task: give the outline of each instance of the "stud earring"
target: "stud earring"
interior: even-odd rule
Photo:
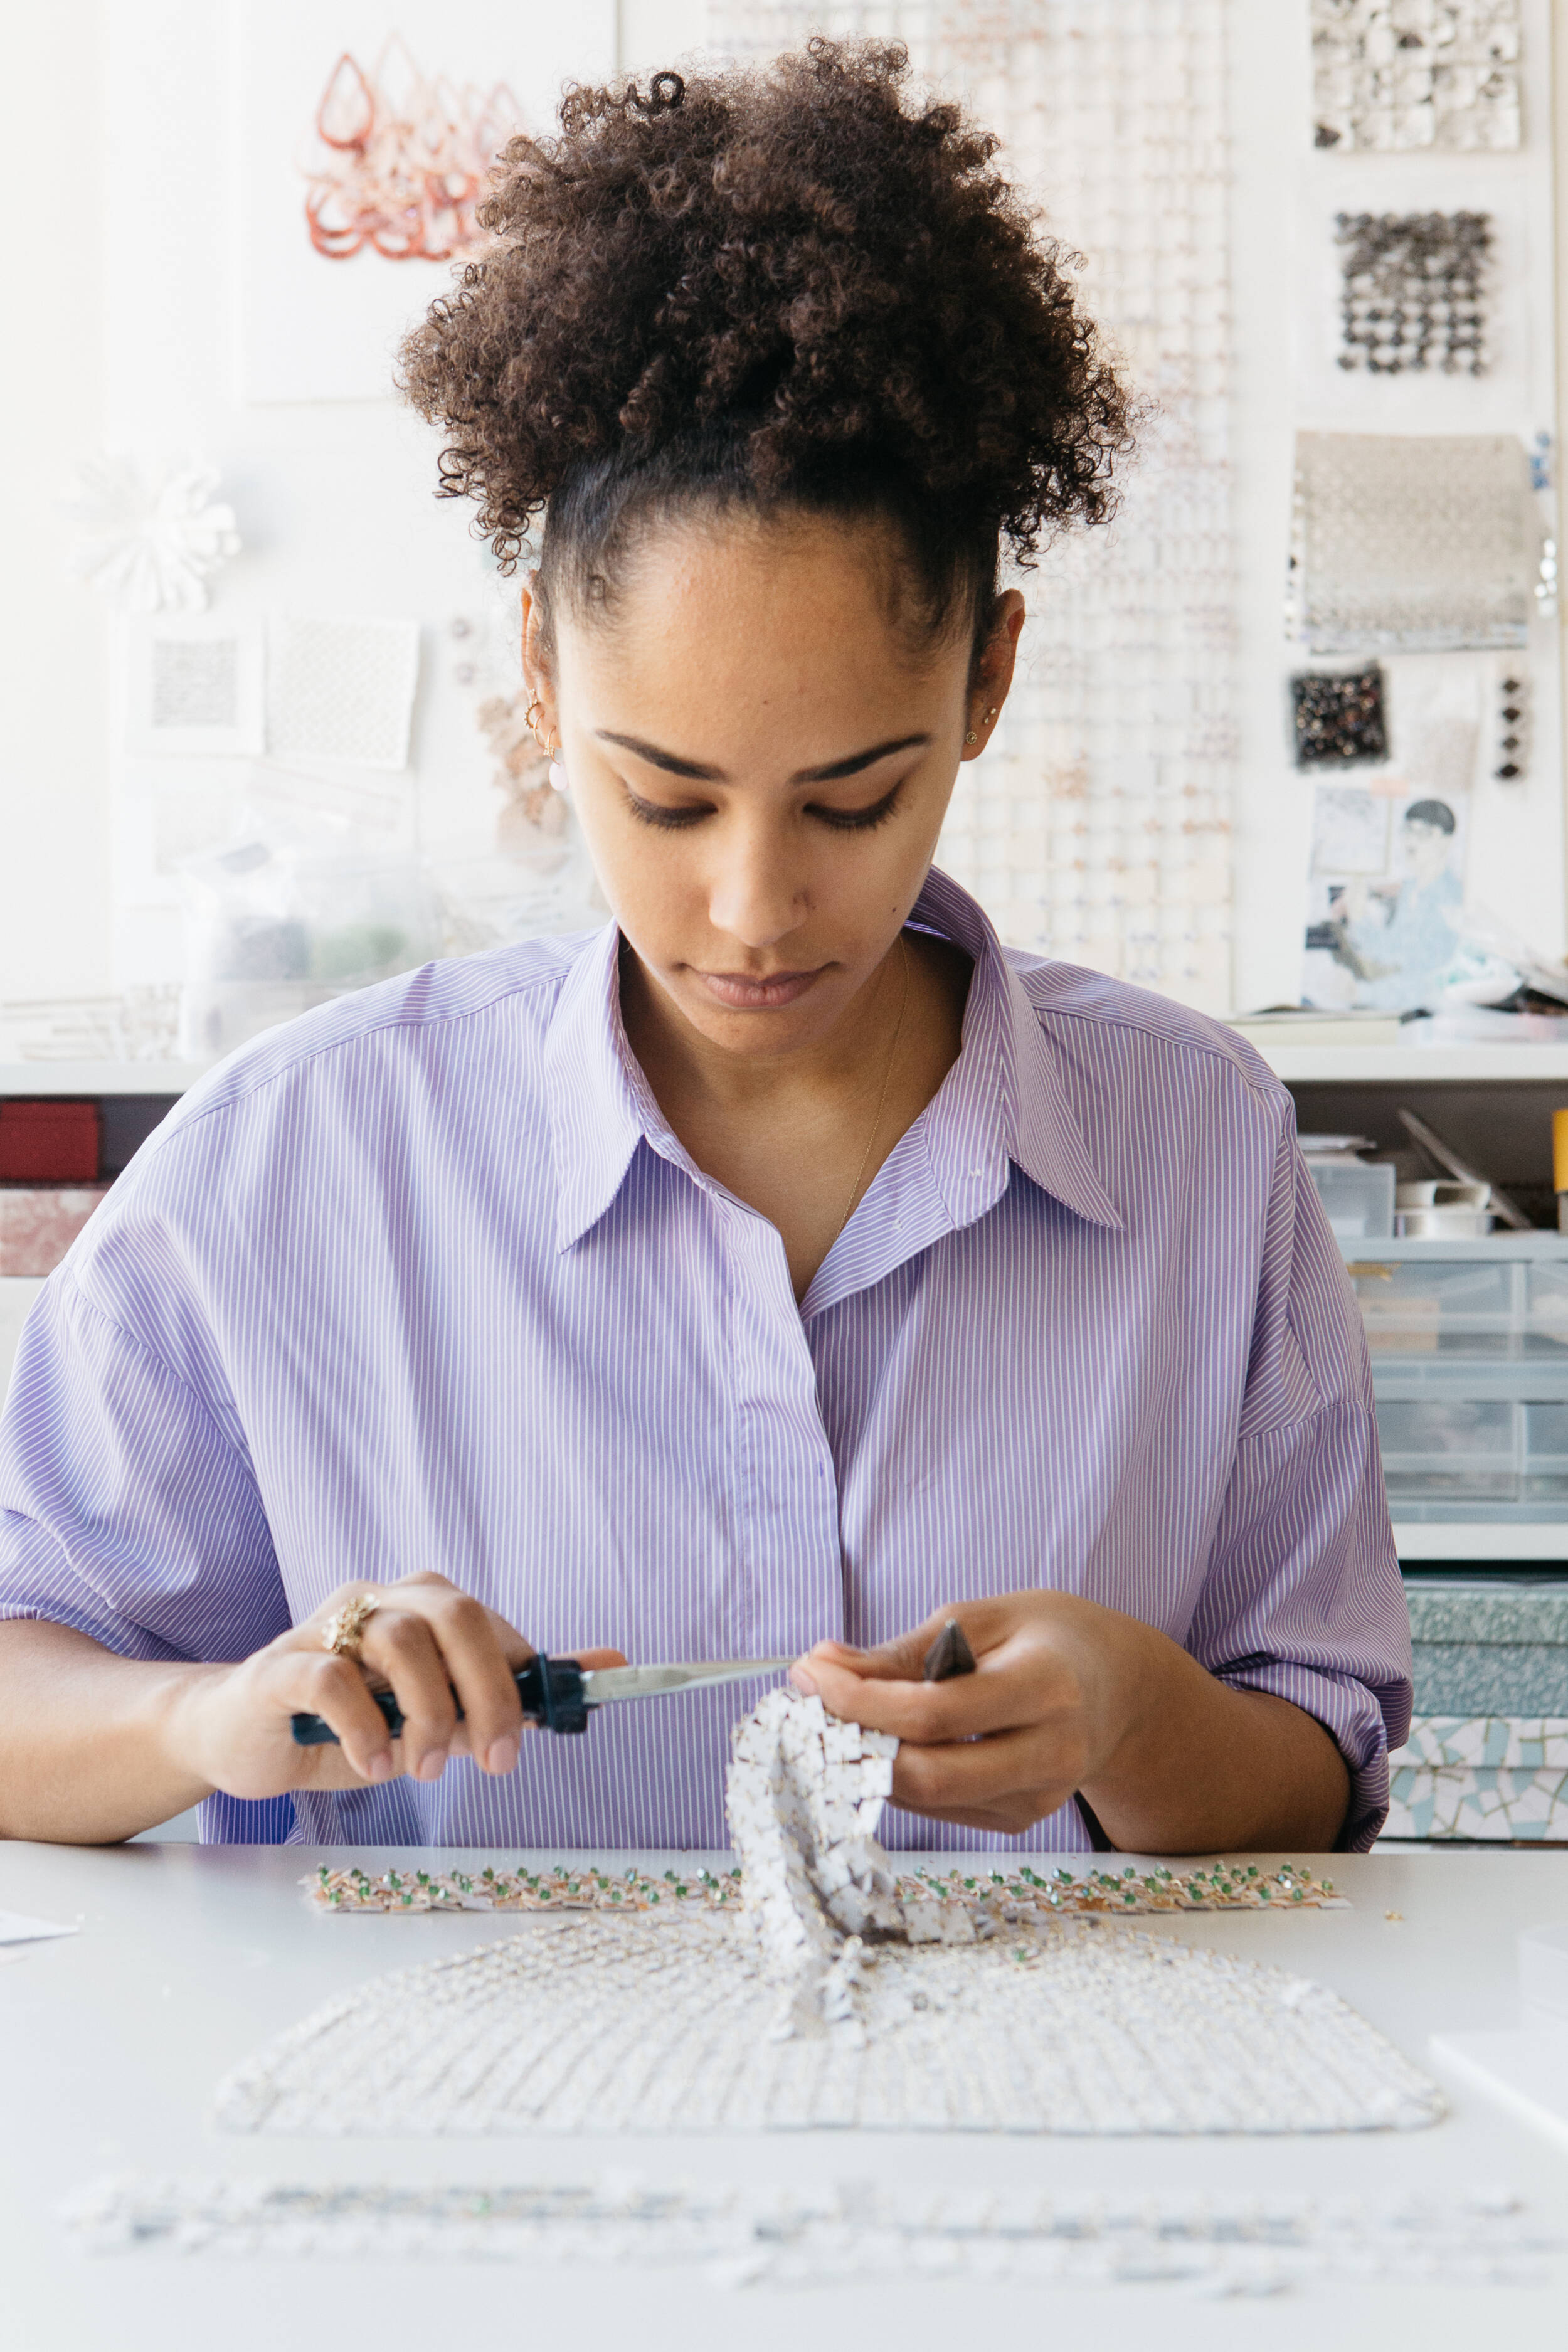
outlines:
[[[973,744],[979,740],[976,730],[971,729],[966,731],[964,740],[967,744]]]

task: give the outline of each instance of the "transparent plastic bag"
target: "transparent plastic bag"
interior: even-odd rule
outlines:
[[[440,929],[437,900],[427,875],[383,825],[380,841],[357,803],[362,795],[332,795],[318,785],[290,789],[287,779],[279,787],[255,794],[243,811],[237,838],[226,847],[186,861],[180,872],[185,908],[186,964],[181,1012],[181,1050],[185,1058],[202,1062],[228,1052],[246,1039],[314,1005],[416,966],[439,950]]]

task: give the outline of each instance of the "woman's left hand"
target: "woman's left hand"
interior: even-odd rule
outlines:
[[[1152,1629],[1129,1616],[1071,1594],[1026,1591],[942,1610],[910,1633],[866,1652],[829,1641],[816,1645],[792,1671],[796,1687],[819,1695],[829,1713],[899,1737],[891,1801],[910,1811],[983,1830],[1016,1836],[1112,1770],[1117,1751],[1134,1719]],[[951,1617],[961,1624],[976,1660],[977,1672],[937,1684],[921,1679],[924,1656]]]
[[[796,1687],[818,1694],[831,1714],[899,1737],[891,1800],[898,1807],[983,1831],[1017,1837],[1081,1792],[1113,1848],[1152,1853],[1332,1848],[1346,1819],[1352,1781],[1332,1736],[1301,1706],[1267,1691],[1230,1686],[1156,1627],[1071,1593],[1028,1590],[939,1611],[917,1630],[869,1651],[821,1643],[791,1670]],[[922,1680],[925,1654],[951,1617],[959,1622],[977,1661],[975,1673],[936,1684]]]

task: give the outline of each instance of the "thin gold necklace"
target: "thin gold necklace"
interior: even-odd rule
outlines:
[[[903,982],[900,1011],[890,1046],[874,1120],[842,1214],[835,1232],[834,1242],[842,1234],[856,1204],[862,1179],[881,1124],[907,1006],[910,983],[910,969],[907,944],[901,929],[899,936],[902,961]]]

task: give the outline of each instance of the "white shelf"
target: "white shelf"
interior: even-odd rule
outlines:
[[[181,1095],[204,1074],[204,1066],[177,1063],[104,1062],[78,1063],[44,1061],[0,1063],[0,1097],[69,1097],[166,1095]]]
[[[1540,1523],[1479,1523],[1447,1522],[1426,1524],[1394,1522],[1394,1534],[1401,1563],[1415,1565],[1447,1561],[1494,1559],[1568,1563],[1568,1521]]]
[[[1249,1039],[1279,1077],[1288,1083],[1310,1082],[1424,1083],[1490,1081],[1495,1082],[1548,1081],[1564,1084],[1564,1102],[1568,1105],[1568,1047],[1520,1045],[1456,1046],[1318,1046],[1264,1044],[1256,1036]]]

